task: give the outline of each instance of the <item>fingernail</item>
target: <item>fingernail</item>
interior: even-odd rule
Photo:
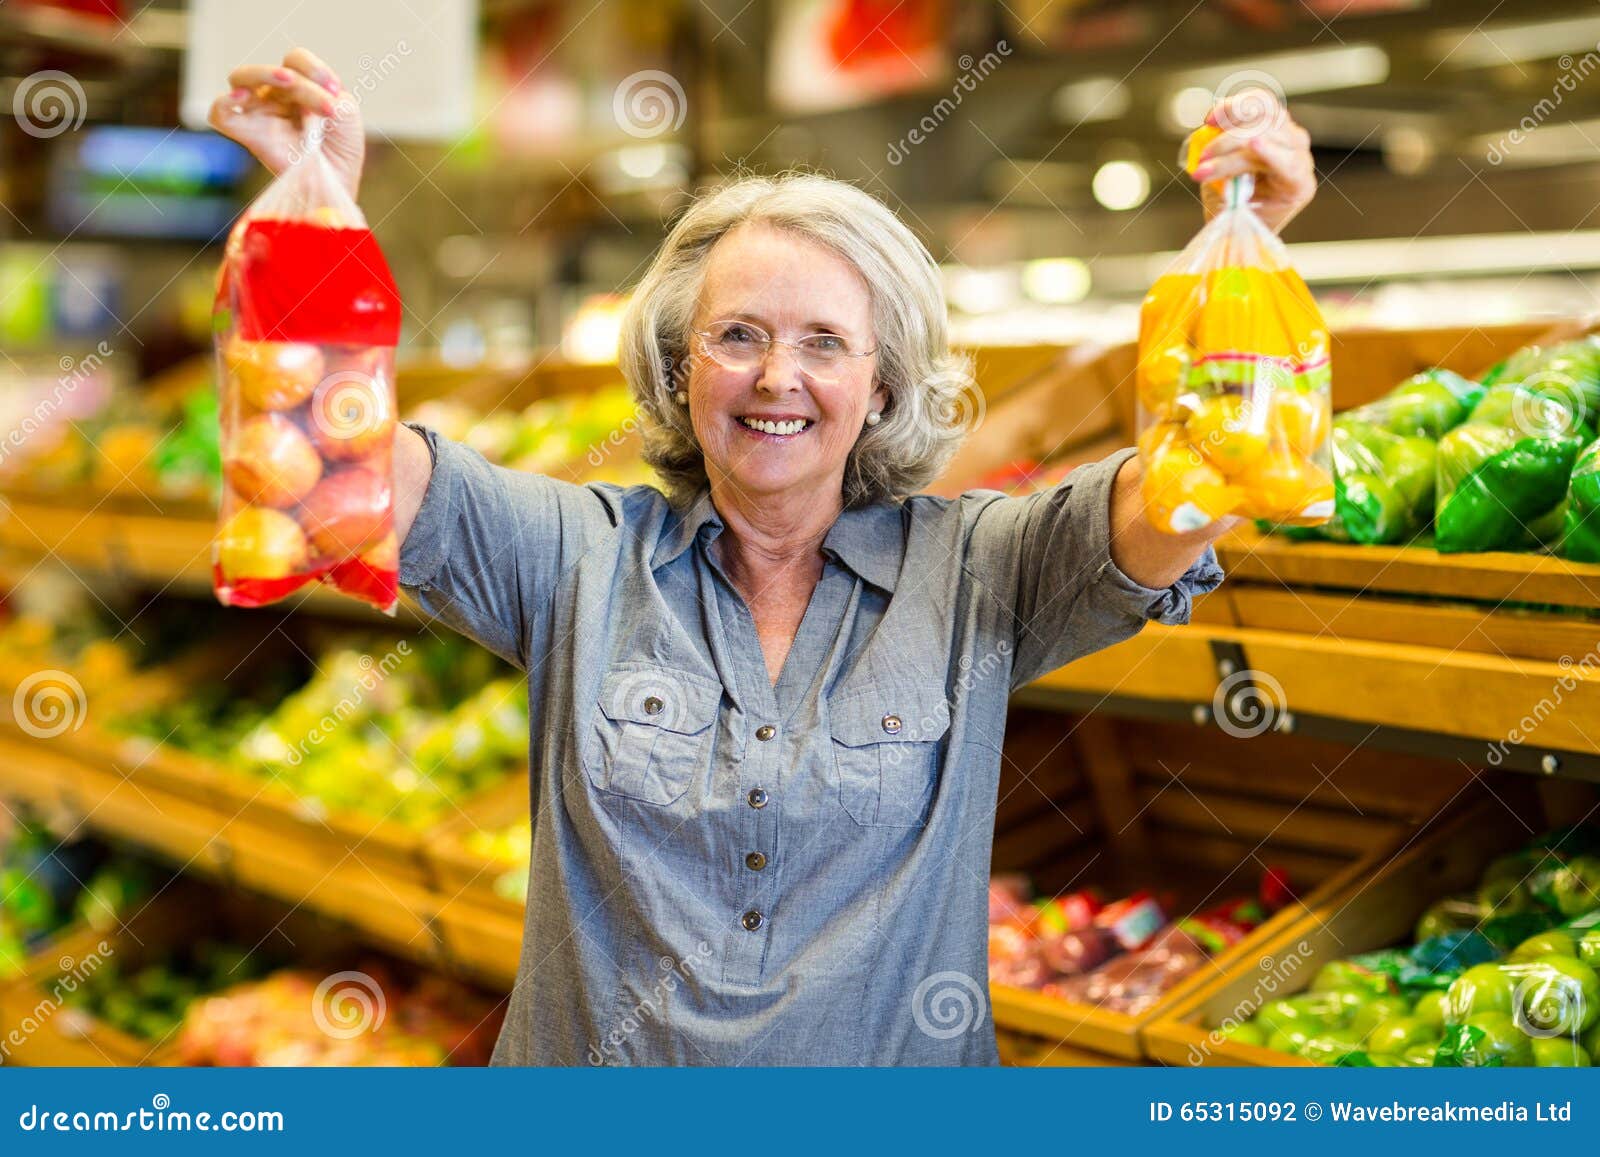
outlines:
[[[332,117],[335,112],[335,107],[332,100],[324,100],[320,107],[320,111],[323,116]]]
[[[335,97],[341,93],[341,87],[337,78],[331,74],[325,74],[324,85]]]
[[[1213,166],[1206,164],[1198,165],[1194,174],[1195,179],[1202,182],[1209,180],[1213,170]]]
[[[292,76],[289,70],[283,68],[273,69],[271,76],[273,80],[281,84],[289,84],[292,80]]]
[[[233,101],[238,102],[245,100],[251,95],[249,90],[244,88],[235,88],[229,94],[229,99]]]

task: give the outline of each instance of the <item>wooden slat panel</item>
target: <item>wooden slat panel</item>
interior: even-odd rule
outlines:
[[[1564,657],[1576,659],[1590,652],[1600,640],[1600,619],[1517,610],[1493,611],[1466,605],[1442,605],[1378,597],[1319,593],[1244,584],[1231,590],[1232,604],[1241,626],[1440,647],[1447,651],[1467,651],[1556,661]]]
[[[1514,733],[1521,733],[1527,742],[1554,748],[1587,752],[1600,751],[1600,670],[1533,660],[1510,659],[1462,652],[1451,654],[1430,648],[1352,640],[1312,639],[1301,636],[1241,629],[1238,634],[1253,667],[1275,678],[1291,710],[1486,740],[1486,763],[1489,742],[1504,742]]]
[[[1503,552],[1445,555],[1424,547],[1356,546],[1334,543],[1296,542],[1242,528],[1217,542],[1219,558],[1231,578],[1298,587],[1342,588],[1358,591],[1414,594],[1437,598],[1497,603],[1505,601],[1600,609],[1600,564],[1575,563],[1549,556]]]
[[[1261,801],[1213,793],[1202,797],[1168,781],[1161,783],[1142,782],[1138,787],[1148,821],[1211,836],[1223,836],[1251,844],[1286,845],[1345,854],[1368,852],[1392,842],[1406,829],[1403,823],[1291,803]]]
[[[1277,866],[1285,869],[1298,892],[1315,887],[1355,862],[1337,854],[1296,849],[1283,845],[1256,846],[1256,842],[1243,842],[1226,837],[1208,837],[1187,829],[1182,831],[1152,826],[1153,837],[1159,844],[1167,839],[1182,850],[1164,858],[1157,881],[1163,879],[1184,884],[1179,890],[1180,901],[1191,907],[1202,902],[1216,903],[1228,897],[1251,894],[1266,866]]]
[[[1036,686],[1048,689],[1207,703],[1214,694],[1218,681],[1209,646],[1212,629],[1202,625],[1174,628],[1151,624],[1134,638],[1078,660],[1037,680]]]
[[[1097,830],[1093,803],[1088,797],[1081,795],[1051,807],[1032,818],[996,836],[992,856],[995,871],[1029,871],[1058,858],[1082,844],[1096,838]]]

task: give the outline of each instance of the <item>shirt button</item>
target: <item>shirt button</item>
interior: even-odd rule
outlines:
[[[892,735],[899,734],[902,729],[902,720],[898,715],[892,714],[886,714],[882,720],[882,727],[885,732]]]
[[[751,852],[746,855],[745,862],[747,868],[753,871],[762,871],[766,865],[767,860],[764,854],[759,852]]]
[[[649,696],[643,702],[643,709],[646,714],[652,716],[660,714],[665,704],[661,698],[654,696]]]
[[[758,911],[752,910],[745,912],[741,918],[742,926],[748,931],[754,932],[760,929],[764,922],[764,916]]]
[[[752,808],[759,809],[764,808],[768,801],[768,794],[764,789],[756,788],[750,791],[747,798],[749,804]]]
[[[762,725],[755,731],[755,736],[758,740],[763,742],[771,740],[776,735],[776,729],[770,725]]]

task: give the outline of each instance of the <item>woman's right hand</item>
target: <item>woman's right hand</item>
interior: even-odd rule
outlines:
[[[232,90],[213,101],[208,119],[213,128],[244,146],[276,176],[291,163],[303,135],[302,117],[310,114],[327,118],[323,140],[323,153],[342,179],[353,200],[357,196],[364,159],[365,138],[358,103],[324,62],[302,47],[288,53],[279,67],[244,65],[229,74]]]

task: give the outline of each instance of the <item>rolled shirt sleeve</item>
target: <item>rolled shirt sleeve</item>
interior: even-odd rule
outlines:
[[[1119,468],[1135,451],[1126,448],[1099,462],[1076,468],[1058,487],[1023,499],[995,498],[981,510],[974,526],[968,561],[994,597],[1008,603],[1014,631],[1015,662],[1012,685],[1020,685],[1080,657],[1130,637],[1150,621],[1176,625],[1189,622],[1193,597],[1216,589],[1224,575],[1210,547],[1173,585],[1163,589],[1149,588],[1130,579],[1112,560],[1110,509],[1112,485]]]
[[[434,467],[422,505],[401,549],[399,582],[424,611],[525,670],[533,620],[545,611],[561,573],[602,535],[615,530],[614,510],[599,490],[491,465],[479,454],[424,427],[414,427],[428,443]]]

